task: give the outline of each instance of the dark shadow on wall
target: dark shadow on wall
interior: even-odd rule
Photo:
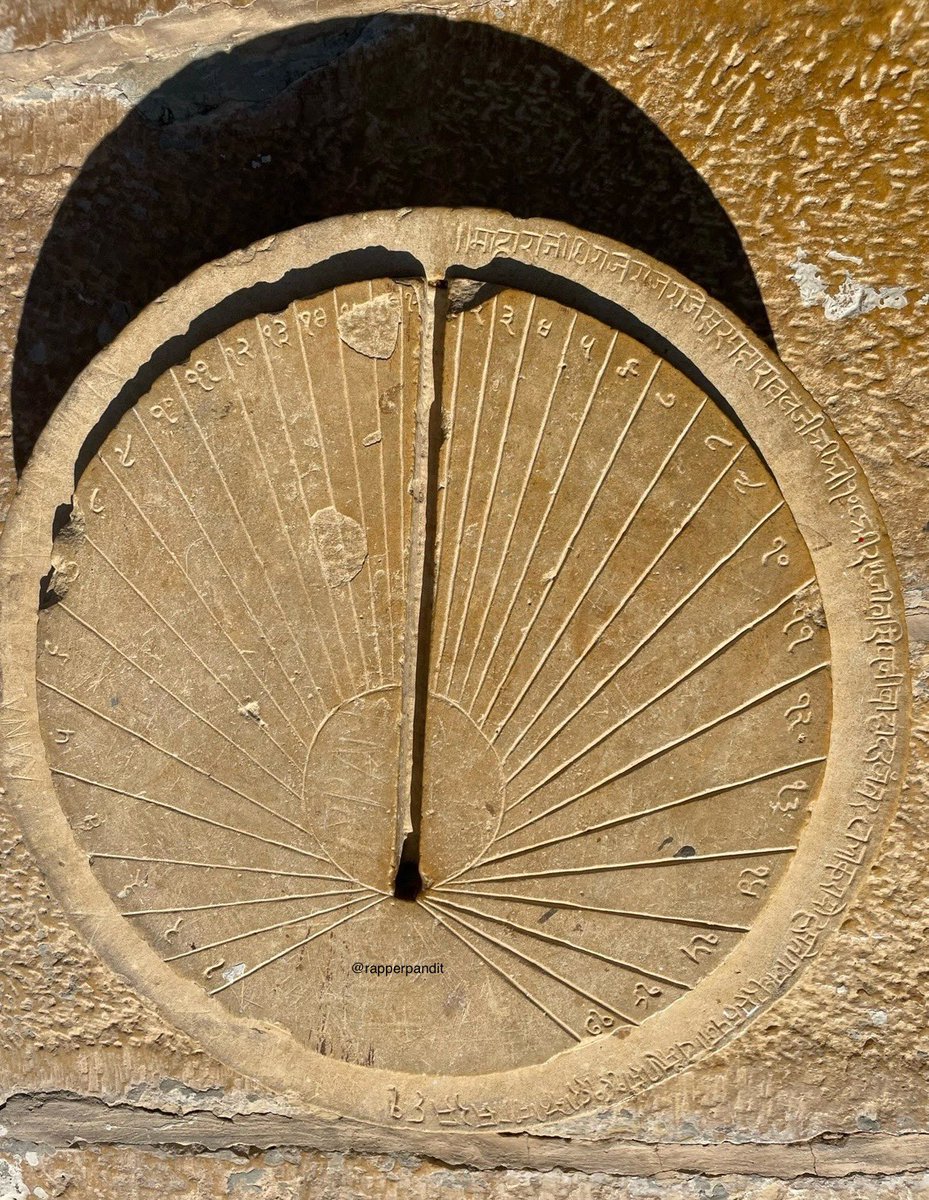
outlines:
[[[17,465],[21,467],[62,394],[95,353],[149,302],[200,265],[270,234],[328,216],[355,211],[416,205],[474,205],[557,219],[630,244],[675,267],[729,307],[770,344],[771,332],[757,284],[735,228],[703,179],[645,114],[586,66],[534,41],[482,25],[428,16],[377,16],[304,25],[193,62],[140,100],[121,124],[94,149],[71,187],[42,248],[27,293],[14,362],[12,404]],[[130,94],[142,91],[132,66],[119,73],[119,85]]]

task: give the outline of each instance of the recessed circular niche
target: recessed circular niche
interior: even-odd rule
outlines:
[[[69,915],[102,956],[168,1019],[229,1065],[326,1110],[397,1128],[516,1128],[622,1101],[695,1062],[744,1026],[814,957],[872,852],[900,782],[905,686],[900,600],[888,542],[858,465],[812,400],[767,348],[701,290],[638,252],[560,225],[477,211],[426,210],[349,217],[294,231],[201,270],[142,314],[79,378],[53,420],[24,479],[3,543],[4,768],[29,841]]]

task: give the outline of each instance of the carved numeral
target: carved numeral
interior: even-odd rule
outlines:
[[[324,328],[327,324],[328,318],[324,308],[318,307],[312,310],[301,311],[298,316],[299,320],[304,327],[305,332],[312,337],[316,336],[314,330]]]
[[[214,384],[220,381],[219,377],[213,375],[205,360],[197,360],[192,368],[185,370],[185,379],[191,386],[198,386],[203,390],[207,392],[214,390]]]
[[[767,889],[770,870],[766,866],[757,868],[746,868],[740,873],[738,887],[740,893],[757,899],[763,891]]]
[[[772,557],[779,567],[787,567],[790,562],[789,555],[785,552],[786,542],[784,538],[780,537],[776,537],[772,543],[772,549],[762,555],[761,560],[762,565],[767,566]]]
[[[714,933],[694,935],[691,939],[689,945],[679,947],[682,954],[694,963],[698,963],[701,957],[710,956],[719,945],[719,936]]]
[[[592,1036],[598,1036],[615,1026],[615,1022],[613,1018],[607,1014],[601,1014],[592,1008],[589,1012],[585,1022],[585,1028],[588,1034]]]

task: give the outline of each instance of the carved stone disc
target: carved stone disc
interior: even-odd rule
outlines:
[[[397,1126],[519,1127],[626,1099],[714,1048],[786,987],[836,919],[888,813],[900,773],[905,668],[897,584],[886,539],[856,463],[812,401],[767,349],[699,290],[640,254],[568,229],[474,212],[430,211],[348,218],[297,231],[201,271],[141,316],[77,381],[35,455],[4,540],[5,768],[30,841],[72,917],[106,959],[177,1024],[235,1067],[329,1110]]]

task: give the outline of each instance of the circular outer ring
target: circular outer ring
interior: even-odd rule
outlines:
[[[524,1128],[622,1102],[684,1068],[725,1041],[788,986],[819,949],[874,855],[902,782],[909,691],[904,638],[879,649],[874,605],[887,607],[902,631],[903,609],[890,543],[859,466],[814,402],[772,353],[733,316],[670,269],[632,249],[550,221],[524,221],[491,211],[426,209],[348,216],[291,231],[201,269],[144,311],[80,375],[55,413],[24,476],[1,544],[0,589],[4,691],[0,766],[28,843],[74,924],[101,956],[168,1020],[233,1069],[320,1110],[407,1134]],[[336,1062],[306,1048],[281,1028],[236,1016],[170,969],[132,929],[95,878],[58,805],[40,734],[35,685],[37,606],[40,579],[48,570],[54,512],[70,499],[75,463],[88,435],[126,384],[170,338],[183,338],[198,317],[239,291],[279,281],[291,272],[335,259],[369,247],[414,257],[432,280],[461,272],[513,282],[528,275],[573,284],[626,310],[687,358],[732,407],[774,474],[813,559],[832,642],[833,720],[824,784],[791,865],[749,933],[700,986],[620,1039],[606,1034],[536,1065],[509,1072],[467,1077],[416,1076]],[[874,781],[882,766],[868,758],[876,739],[869,725],[883,698],[898,731],[886,784]]]

